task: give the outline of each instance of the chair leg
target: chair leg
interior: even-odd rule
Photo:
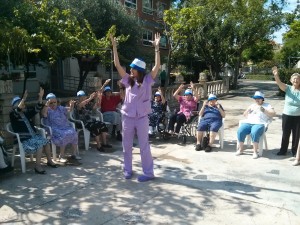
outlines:
[[[56,145],[52,143],[51,142],[52,153],[52,157],[55,162],[57,158],[56,153]]]
[[[264,134],[260,137],[259,142],[259,156],[261,157],[263,154],[263,146],[264,138]]]
[[[11,166],[14,167],[15,154],[16,150],[16,146],[14,146],[13,149],[11,159]]]
[[[26,173],[26,166],[25,157],[25,153],[23,149],[19,149],[20,151],[20,156],[22,171],[22,173]]]
[[[85,150],[88,150],[89,149],[90,135],[90,131],[89,131],[86,129],[83,130],[84,134],[85,148]]]
[[[268,150],[268,147],[266,135],[264,132],[263,137],[264,137],[265,149]]]

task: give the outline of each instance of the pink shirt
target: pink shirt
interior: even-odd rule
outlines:
[[[125,91],[125,97],[123,105],[121,109],[121,113],[126,116],[131,117],[143,117],[148,115],[152,111],[151,108],[152,86],[155,81],[153,79],[151,75],[151,73],[145,75],[143,82],[139,87],[138,84],[135,80],[135,84],[132,88],[128,82],[129,80],[129,74],[127,74],[121,79],[121,83],[125,86],[126,90]]]
[[[181,96],[180,95],[178,101],[180,104],[180,111],[177,113],[183,113],[186,117],[188,119],[190,118],[193,111],[197,110],[197,103],[195,99],[197,98],[193,97],[192,96],[191,100],[187,101],[185,97]]]

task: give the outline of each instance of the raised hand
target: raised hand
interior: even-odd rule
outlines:
[[[277,76],[278,74],[278,70],[277,66],[273,66],[275,67],[272,67],[272,71],[274,76]]]
[[[25,91],[22,98],[24,101],[25,102],[27,98],[28,94],[28,91],[26,89]]]
[[[152,43],[155,48],[159,48],[160,39],[161,39],[160,33],[156,33],[155,36],[154,41],[152,41]]]
[[[105,85],[107,85],[111,80],[112,79],[107,79],[104,84]]]
[[[111,34],[110,36],[111,42],[114,47],[117,45],[117,41],[115,37]]]
[[[38,94],[39,98],[42,98],[44,95],[44,90],[41,86]]]

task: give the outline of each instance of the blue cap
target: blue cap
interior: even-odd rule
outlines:
[[[190,89],[186,89],[184,93],[184,95],[193,95],[192,90]]]
[[[217,99],[216,95],[212,94],[209,94],[208,101],[214,100],[218,100]]]
[[[137,58],[136,57],[130,65],[130,67],[139,71],[144,72],[146,68],[146,63],[141,59]]]
[[[111,91],[112,91],[110,87],[111,86],[107,86],[104,88],[104,92]]]
[[[51,99],[57,98],[56,97],[53,93],[49,93],[46,97],[46,100]]]
[[[77,97],[86,96],[85,92],[82,90],[81,90],[77,92]]]
[[[263,99],[264,101],[264,94],[262,92],[258,91],[256,91],[253,97],[252,95],[253,100],[254,99]]]
[[[155,92],[154,96],[161,96],[160,92]]]
[[[22,99],[18,96],[17,96],[13,98],[11,102],[12,107],[13,106]]]

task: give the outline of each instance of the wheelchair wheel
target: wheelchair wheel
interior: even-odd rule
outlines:
[[[187,136],[185,135],[183,135],[182,138],[182,143],[185,144],[186,144],[187,140]]]
[[[196,137],[197,133],[198,121],[198,116],[194,118],[193,118],[190,124],[190,131],[192,136]]]

